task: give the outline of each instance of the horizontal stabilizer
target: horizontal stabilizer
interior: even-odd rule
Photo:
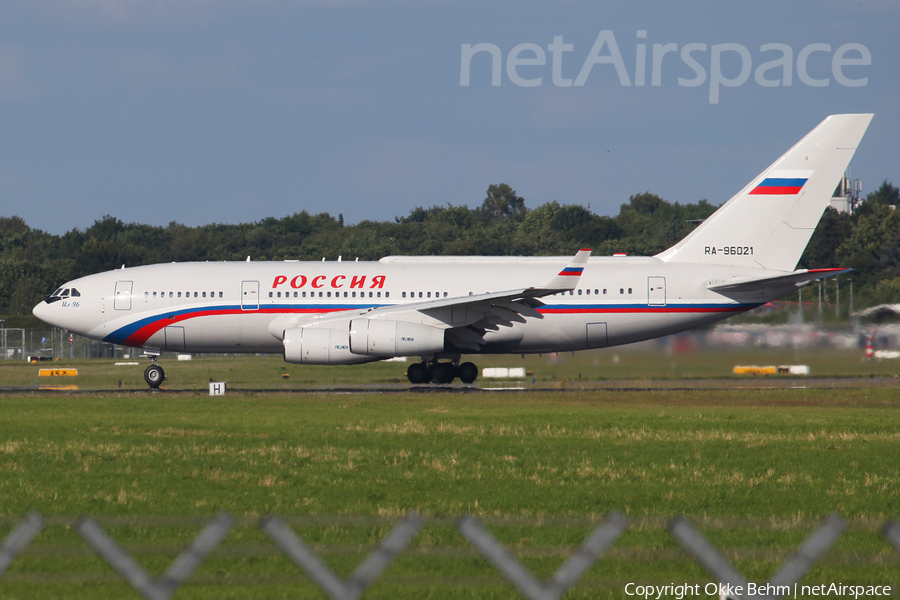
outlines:
[[[831,276],[843,274],[852,271],[853,269],[832,268],[828,269],[800,270],[784,275],[747,279],[724,283],[711,285],[707,288],[712,291],[721,293],[750,292],[757,292],[769,288],[779,288],[793,285],[798,288],[820,279]]]

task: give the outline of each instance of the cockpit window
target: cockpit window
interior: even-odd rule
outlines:
[[[59,288],[59,289],[52,293],[51,296],[52,297],[56,296],[60,296],[61,292],[62,292],[63,288]]]
[[[63,297],[68,297],[69,295],[70,290],[68,289],[64,289],[61,295]]]
[[[80,297],[81,295],[79,291],[77,289],[73,288],[71,290],[71,296],[74,297]]]

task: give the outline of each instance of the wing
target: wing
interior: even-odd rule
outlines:
[[[386,319],[425,324],[446,330],[446,341],[459,350],[479,350],[486,343],[483,337],[487,331],[495,331],[502,327],[510,327],[515,323],[524,323],[528,319],[542,319],[543,315],[536,309],[544,305],[540,298],[554,294],[573,290],[577,285],[591,252],[589,248],[577,252],[567,265],[544,285],[480,294],[445,298],[374,308],[364,311],[348,311],[330,314],[305,321],[318,327],[332,327],[349,319]]]

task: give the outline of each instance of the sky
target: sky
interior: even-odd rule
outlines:
[[[612,1],[268,0],[12,0],[0,6],[0,216],[20,215],[32,227],[56,234],[87,227],[105,215],[153,225],[251,222],[300,212],[342,214],[346,223],[393,220],[422,205],[480,205],[490,184],[508,183],[531,209],[549,201],[583,205],[600,215],[615,215],[632,194],[650,191],[671,202],[725,202],[830,113],[875,112],[875,117],[851,165],[852,177],[862,179],[865,194],[886,179],[900,185],[900,56],[894,42],[900,21],[900,3],[893,0],[816,0],[737,2]]]

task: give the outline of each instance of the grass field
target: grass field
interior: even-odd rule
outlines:
[[[891,387],[864,389],[780,389],[716,391],[555,391],[507,393],[242,394],[214,398],[203,394],[5,394],[0,397],[0,514],[7,516],[3,532],[28,511],[67,517],[89,515],[104,518],[107,530],[153,572],[160,573],[211,516],[222,509],[245,519],[175,598],[236,598],[325,597],[252,525],[253,517],[270,513],[313,518],[295,523],[296,532],[315,546],[338,572],[347,575],[390,528],[390,521],[413,509],[433,518],[470,513],[481,516],[536,574],[548,578],[605,514],[620,509],[635,523],[567,598],[623,597],[624,582],[708,582],[709,577],[664,530],[666,518],[685,513],[749,576],[765,582],[825,516],[834,511],[851,520],[851,528],[804,581],[900,585],[900,554],[879,535],[877,526],[900,514],[899,394]],[[431,522],[365,597],[510,598],[518,596],[446,521]],[[46,528],[0,580],[0,598],[136,598],[62,521]],[[139,519],[127,525],[110,519],[119,516],[195,516],[188,526],[174,527]],[[334,516],[376,518],[348,525]]]

